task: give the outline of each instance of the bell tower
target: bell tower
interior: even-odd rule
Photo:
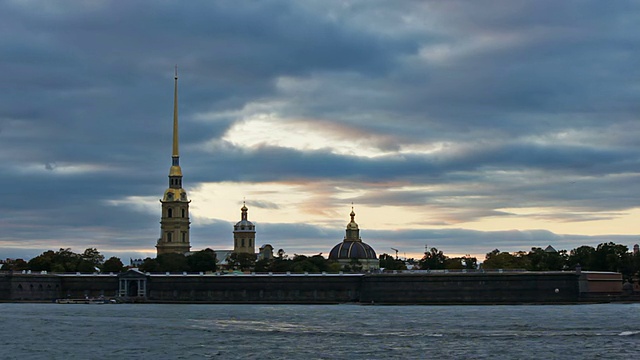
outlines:
[[[255,243],[256,231],[255,226],[252,222],[248,220],[248,214],[247,216],[248,209],[244,203],[241,209],[241,220],[234,225],[234,253],[244,253],[255,254]]]
[[[191,249],[189,231],[190,226],[189,215],[189,206],[190,200],[187,199],[187,193],[182,187],[182,173],[179,161],[178,126],[178,82],[177,67],[176,65],[174,81],[174,103],[173,126],[173,141],[172,164],[169,173],[169,187],[165,192],[163,197],[160,201],[162,205],[161,226],[161,234],[156,246],[157,250],[157,255],[168,253],[186,253]]]

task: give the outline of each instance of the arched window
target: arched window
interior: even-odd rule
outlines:
[[[186,216],[186,210],[184,209],[182,209],[182,218],[185,218]]]
[[[252,245],[252,240],[251,239],[247,240],[249,241],[249,245],[247,246],[251,247]]]
[[[245,247],[245,239],[243,239],[245,238],[241,239],[241,247]]]
[[[167,215],[170,219],[172,216],[172,208],[168,208],[167,213]]]
[[[166,234],[167,242],[172,242],[172,234],[171,232],[167,232]]]

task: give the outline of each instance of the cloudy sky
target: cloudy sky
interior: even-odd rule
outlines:
[[[426,245],[440,249],[449,256],[469,254],[480,256],[496,248],[505,251],[529,250],[533,246],[567,249],[609,241],[631,246],[640,240],[640,4],[636,1],[513,1],[214,1],[90,1],[0,0],[0,212],[0,258],[31,258],[48,249],[97,247],[106,256],[137,257],[155,256],[155,245],[160,233],[160,198],[167,187],[171,155],[174,65],[179,66],[180,148],[184,185],[191,199],[192,249],[231,249],[233,223],[239,220],[243,198],[249,208],[249,219],[256,223],[258,244],[268,243],[291,254],[325,254],[343,238],[353,202],[363,239],[381,254],[397,247],[402,255],[420,257]]]

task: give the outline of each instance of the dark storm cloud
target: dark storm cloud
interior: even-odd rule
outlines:
[[[634,1],[504,1],[481,2],[283,1],[240,3],[229,1],[154,2],[81,2],[5,1],[0,3],[0,94],[0,186],[3,190],[1,251],[18,242],[37,250],[62,247],[84,248],[83,239],[100,248],[153,251],[160,217],[132,205],[110,202],[131,197],[160,197],[166,186],[170,154],[174,64],[180,65],[180,127],[182,163],[188,190],[203,182],[342,181],[369,191],[349,201],[375,206],[382,204],[412,207],[437,206],[447,211],[451,219],[428,219],[432,224],[514,216],[502,208],[561,206],[557,214],[535,214],[570,221],[613,218],[621,211],[638,207],[640,146],[638,89],[640,33],[637,28],[640,6]],[[370,143],[392,153],[405,145],[444,144],[441,152],[397,154],[372,158],[337,155],[327,149],[307,151],[265,146],[253,149],[224,142],[222,138],[242,117],[241,112],[255,103],[278,103],[281,117],[314,121],[327,127],[340,123],[358,133],[385,139]],[[320,251],[343,237],[342,231],[287,224],[263,224],[265,239],[302,253]],[[513,235],[446,231],[458,248],[477,246],[480,253],[502,244],[528,245],[539,240],[578,241],[572,238],[543,232],[529,238],[521,233]],[[206,225],[194,222],[191,245],[230,244],[230,228],[222,221]],[[434,190],[384,191],[384,183],[439,186]],[[254,207],[277,209],[280,204],[249,202]],[[421,247],[417,238],[405,246]],[[431,231],[416,237],[439,236]]]

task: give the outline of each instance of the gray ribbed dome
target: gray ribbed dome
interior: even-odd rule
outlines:
[[[365,243],[361,241],[343,241],[333,247],[329,254],[329,259],[335,260],[340,259],[377,259],[376,254],[372,247]]]

